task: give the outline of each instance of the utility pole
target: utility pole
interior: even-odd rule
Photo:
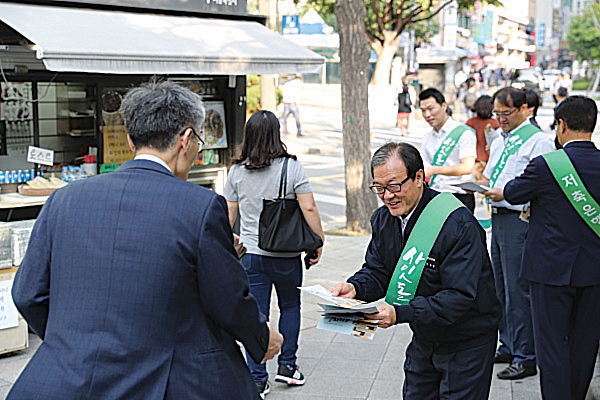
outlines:
[[[269,74],[262,74],[260,79],[261,97],[260,103],[261,109],[270,111],[276,113],[276,107],[275,80],[273,75]],[[259,13],[267,17],[267,28],[272,29],[278,25],[277,22],[278,17],[276,14],[274,19],[271,10],[271,0],[258,0],[258,7]],[[273,0],[276,2],[279,0]]]

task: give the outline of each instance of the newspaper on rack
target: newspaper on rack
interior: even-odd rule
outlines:
[[[325,300],[327,303],[318,303],[322,310],[321,313],[322,317],[316,327],[320,329],[367,339],[373,340],[375,332],[377,328],[377,320],[365,318],[364,314],[378,313],[378,305],[382,305],[383,299],[369,304],[359,300],[333,296],[327,289],[320,285],[314,285],[307,287],[299,287],[300,290],[317,296]]]

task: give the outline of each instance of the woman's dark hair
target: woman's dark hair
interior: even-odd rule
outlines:
[[[288,153],[285,144],[281,141],[280,134],[280,126],[279,121],[275,115],[269,111],[260,110],[254,113],[246,123],[241,153],[239,157],[232,162],[235,164],[240,164],[244,165],[246,169],[253,170],[261,169],[270,166],[275,158],[288,157],[296,159],[296,156]]]
[[[482,119],[487,119],[492,118],[493,105],[493,101],[491,96],[487,95],[483,95],[478,98],[474,104],[474,110],[477,116]]]

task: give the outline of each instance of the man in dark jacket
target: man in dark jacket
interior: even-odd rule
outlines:
[[[584,400],[594,369],[600,337],[600,314],[597,309],[600,302],[600,209],[596,206],[600,199],[600,152],[591,140],[597,119],[597,106],[593,100],[582,96],[572,96],[561,101],[554,111],[557,137],[564,150],[562,165],[572,164],[573,168],[555,176],[549,166],[559,151],[534,158],[520,176],[507,183],[502,194],[511,205],[531,202],[530,225],[524,248],[521,278],[530,281],[532,314],[538,364],[540,369],[543,399],[563,399]],[[568,198],[563,190],[574,189]]]
[[[491,264],[485,241],[485,233],[468,209],[459,205],[440,220],[441,229],[431,248],[425,255],[420,280],[417,275],[415,296],[400,305],[395,302],[380,307],[378,313],[366,316],[379,320],[378,326],[385,328],[398,323],[409,323],[414,335],[406,353],[403,398],[408,400],[429,398],[468,399],[488,398],[500,313],[500,306],[495,293]],[[388,143],[376,151],[371,162],[374,181],[371,187],[384,203],[371,217],[372,238],[368,247],[363,267],[345,282],[336,284],[331,290],[333,295],[370,301],[383,297],[387,293],[398,297],[410,291],[409,285],[396,290],[397,265],[407,274],[413,271],[401,265],[412,249],[411,244],[418,243],[421,238],[431,235],[431,230],[419,223],[419,219],[429,217],[432,212],[426,205],[436,201],[435,196],[446,196],[426,187],[424,180],[423,162],[417,149],[407,143]],[[398,280],[398,288],[403,284]]]

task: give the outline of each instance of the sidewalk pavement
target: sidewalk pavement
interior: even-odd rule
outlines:
[[[276,360],[269,361],[267,365],[273,389],[266,399],[273,400],[301,400],[349,399],[375,400],[400,399],[402,390],[404,353],[411,337],[411,331],[407,325],[398,325],[385,330],[378,330],[373,341],[345,336],[315,329],[319,316],[316,296],[302,294],[302,316],[298,363],[307,378],[305,385],[296,388],[274,382],[277,366]],[[363,236],[356,237],[327,235],[322,261],[310,270],[305,272],[304,285],[320,284],[327,288],[338,282],[343,281],[361,267],[369,237]],[[341,136],[327,136],[326,131],[341,133],[341,111],[307,105],[301,108],[305,136],[296,137],[294,132],[283,138],[290,152],[298,154],[319,152],[323,153],[341,151]],[[490,398],[494,400],[517,400],[540,399],[539,375],[516,381],[503,381],[494,376],[507,364],[499,364],[494,367]],[[41,342],[35,335],[30,334],[30,348],[11,355],[0,356],[0,399],[4,399],[10,388]],[[597,362],[593,380],[587,400],[600,399],[600,362]],[[411,136],[424,136],[429,126],[422,119],[414,118],[414,124],[411,128]],[[276,324],[278,320],[277,304],[275,294],[271,306],[271,320]]]

